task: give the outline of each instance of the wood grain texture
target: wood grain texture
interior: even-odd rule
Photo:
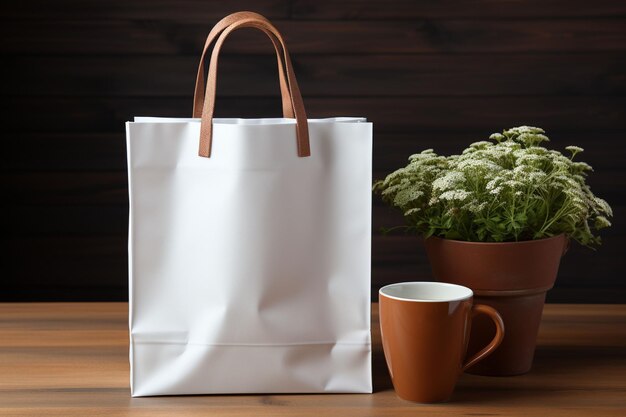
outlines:
[[[93,172],[111,171],[124,173],[126,169],[126,140],[124,131],[104,133],[90,133],[78,132],[40,133],[27,131],[13,133],[5,148],[12,157],[3,159],[0,163],[0,172],[11,173],[43,173],[58,172],[70,173],[84,172],[86,176]],[[407,163],[408,156],[424,149],[433,148],[437,153],[448,154],[460,153],[470,142],[487,139],[494,129],[489,127],[451,131],[442,128],[434,130],[418,129],[407,133],[383,132],[376,126],[376,134],[374,138],[374,177],[379,178]],[[621,158],[615,156],[625,155],[623,133],[619,130],[611,131],[604,130],[592,131],[550,130],[551,148],[563,150],[567,145],[593,141],[593,146],[586,148],[581,158],[593,166],[599,175],[603,170],[620,171],[624,166]],[[599,181],[596,185],[617,194],[625,191]],[[590,181],[595,181],[597,173],[590,176]],[[619,174],[615,181],[621,180]]]
[[[0,249],[4,254],[2,265],[6,275],[3,281],[3,296],[9,299],[29,299],[43,301],[50,299],[69,301],[79,299],[98,301],[127,299],[127,241],[122,231],[112,230],[106,231],[104,226],[101,231],[93,230],[73,235],[66,232],[60,237],[52,231],[48,236],[8,236],[0,241]],[[608,263],[594,251],[573,244],[571,251],[563,258],[555,288],[548,292],[548,300],[561,301],[574,300],[579,303],[589,303],[598,300],[608,303],[622,303],[626,296],[623,281],[626,271],[622,266]],[[418,238],[406,235],[395,235],[385,236],[377,233],[372,240],[372,277],[373,297],[381,286],[400,281],[432,280],[431,270],[421,242]],[[619,259],[623,254],[622,245],[624,236],[605,236],[603,249],[606,257]],[[118,220],[125,225],[128,218]]]
[[[422,129],[433,130],[485,130],[492,126],[516,126],[531,122],[548,130],[586,130],[591,136],[594,131],[618,126],[626,117],[626,96],[609,96],[571,97],[553,96],[531,97],[500,96],[496,97],[406,97],[356,98],[314,97],[307,99],[307,114],[311,118],[318,118],[366,114],[376,127],[376,132],[396,132],[407,133]],[[154,98],[148,99],[136,97],[59,98],[55,96],[34,100],[22,97],[12,99],[12,105],[0,104],[0,108],[13,123],[5,127],[7,134],[23,131],[26,124],[31,132],[53,133],[90,131],[101,132],[121,132],[125,123],[136,115],[147,115],[165,117],[190,117],[192,104],[190,98]],[[234,97],[221,97],[216,102],[216,117],[277,117],[280,113],[280,99],[276,97],[261,98],[255,97],[238,98]],[[36,119],[30,114],[39,114]]]
[[[121,205],[126,206],[128,194],[126,173],[120,171],[110,172],[91,172],[87,171],[79,175],[70,172],[26,173],[4,174],[0,179],[0,183],[9,198],[19,201],[21,205],[32,205],[61,206],[99,204],[97,205]],[[601,172],[595,173],[592,184],[597,183],[596,191],[602,194],[614,204],[626,204],[626,178],[620,175],[621,171],[614,169],[606,169]],[[373,172],[375,178],[384,178],[387,170]],[[380,204],[377,197],[374,204]]]
[[[289,16],[290,3],[286,0],[254,0],[253,4],[249,0],[209,1],[185,0],[176,0],[175,4],[168,0],[109,0],[105,1],[95,0],[86,1],[76,0],[58,0],[53,3],[45,0],[32,0],[27,3],[17,0],[6,0],[0,13],[0,17],[4,19],[17,19],[40,20],[75,19],[92,21],[105,20],[117,20],[172,19],[186,21],[190,19],[206,21],[208,19],[217,21],[229,13],[249,9],[253,5],[255,11],[273,19],[285,18]]]
[[[0,12],[0,47],[3,57],[0,109],[5,117],[0,177],[4,200],[0,207],[3,283],[0,300],[124,300],[127,296],[127,190],[124,122],[137,115],[187,117],[191,113],[193,85],[199,51],[211,26],[228,12],[253,9],[271,18],[287,39],[309,116],[364,115],[374,122],[374,178],[379,178],[405,164],[409,155],[429,147],[441,153],[458,153],[468,144],[507,127],[528,123],[546,128],[556,149],[575,144],[585,148],[584,159],[597,169],[589,180],[593,190],[613,204],[616,215],[603,247],[594,252],[578,248],[564,259],[556,288],[548,296],[551,301],[626,302],[626,258],[621,254],[626,244],[626,144],[626,76],[626,3],[610,0],[510,0],[433,1],[419,0],[235,0],[227,2],[186,0],[29,1],[6,0]],[[278,116],[280,108],[275,64],[270,42],[258,33],[247,30],[235,33],[225,46],[219,74],[217,115],[232,117]],[[380,236],[380,227],[401,224],[403,217],[374,197],[373,289],[398,279],[428,279],[431,273],[423,251],[412,236]]]
[[[560,53],[551,55],[521,54],[433,54],[428,56],[397,54],[362,55],[356,54],[334,55],[295,55],[293,61],[301,90],[306,97],[447,96],[500,96],[504,95],[525,96],[551,95],[568,96],[577,95],[622,94],[626,93],[626,79],[618,71],[626,65],[626,56],[622,53]],[[26,84],[6,83],[0,85],[0,93],[25,96],[60,95],[67,97],[107,97],[124,96],[188,98],[195,82],[196,56],[167,56],[139,55],[106,57],[89,55],[52,57],[36,56],[11,56],[5,63],[6,76],[10,78],[27,77],[37,78],[38,82]],[[225,97],[276,96],[278,92],[275,58],[270,53],[261,55],[225,55],[220,60],[218,94]],[[373,83],[382,74],[395,81]]]
[[[311,21],[275,20],[275,24],[284,36],[292,54],[314,54],[320,52],[338,54],[392,54],[403,53],[420,54],[443,53],[613,52],[626,50],[626,33],[621,19],[563,19],[546,21],[542,19],[433,20],[427,19],[376,21]],[[9,21],[0,26],[0,53],[7,54],[97,54],[101,55],[136,54],[180,54],[196,56],[203,45],[209,29],[206,19],[199,16],[200,22],[185,20],[42,20],[25,32],[22,21]],[[232,35],[224,48],[224,52],[254,54],[271,52],[271,47],[268,39],[248,29]]]
[[[28,304],[0,304],[0,384],[0,415],[5,416],[162,416],[309,416],[330,415],[353,416],[445,416],[466,415],[549,416],[623,416],[626,409],[626,305],[546,305],[540,330],[534,368],[529,374],[516,377],[485,377],[463,374],[449,403],[434,405],[418,405],[398,399],[393,392],[382,352],[376,305],[374,303],[372,320],[374,394],[344,395],[250,395],[129,398],[128,330],[127,303],[33,303]]]
[[[491,0],[474,0],[461,2],[453,0],[441,0],[437,1],[421,0],[387,0],[383,2],[368,0],[346,0],[342,1],[328,0],[293,0],[291,16],[298,19],[335,19],[340,20],[385,19],[434,18],[492,18],[551,17],[613,17],[626,15],[626,5],[622,2],[607,0],[595,1],[591,7],[573,7],[572,0],[515,0],[511,1]]]
[[[72,18],[92,20],[115,19],[168,19],[185,20],[218,19],[234,11],[251,9],[273,19],[283,18],[304,19],[330,19],[334,20],[361,19],[455,18],[466,18],[565,17],[625,17],[626,7],[622,2],[611,0],[595,0],[592,5],[584,4],[574,7],[571,0],[517,0],[504,2],[500,0],[475,0],[459,2],[454,0],[442,0],[434,2],[429,0],[387,0],[383,2],[372,0],[292,0],[254,0],[254,4],[247,0],[230,0],[226,2],[215,1],[177,0],[174,8],[170,0],[117,0],[99,1],[57,0],[53,4],[46,0],[32,0],[26,3],[18,0],[5,0],[0,11],[0,17],[6,19],[25,19],[44,20],[52,18]]]

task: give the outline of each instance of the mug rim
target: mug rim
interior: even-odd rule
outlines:
[[[472,298],[474,294],[470,288],[461,285],[443,282],[429,281],[412,281],[410,282],[401,282],[389,284],[382,287],[378,290],[379,296],[383,296],[392,299],[402,301],[423,303],[425,302],[436,303],[438,302],[443,303],[466,300]],[[442,299],[411,298],[399,297],[385,293],[384,290],[399,286],[401,285],[420,286],[430,286],[454,288],[466,290],[467,294],[461,296]]]

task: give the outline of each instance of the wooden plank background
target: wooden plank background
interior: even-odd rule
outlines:
[[[199,51],[210,28],[221,17],[236,10],[255,10],[271,18],[287,39],[310,117],[342,115],[366,116],[375,123],[374,177],[379,178],[404,164],[408,155],[430,146],[443,153],[458,152],[471,141],[485,139],[491,132],[525,123],[546,128],[556,149],[573,143],[586,148],[585,159],[597,169],[590,181],[595,192],[609,201],[615,209],[614,227],[604,233],[604,245],[596,252],[575,246],[563,260],[559,280],[547,299],[554,302],[626,303],[626,219],[626,126],[626,3],[622,1],[540,0],[409,1],[405,0],[238,0],[225,2],[212,0],[89,0],[25,1],[7,0],[0,11],[2,66],[3,156],[0,176],[2,185],[2,282],[0,300],[125,300],[127,296],[127,193],[124,122],[137,115],[188,117],[191,112],[193,84]],[[240,31],[227,42],[220,69],[217,114],[224,117],[278,116],[280,107],[275,65],[269,42],[256,32]],[[427,279],[430,273],[421,243],[414,237],[401,235],[381,236],[379,227],[400,224],[402,218],[374,197],[373,290],[390,281]]]

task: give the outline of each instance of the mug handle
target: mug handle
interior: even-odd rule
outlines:
[[[477,353],[463,365],[462,370],[463,372],[491,354],[501,343],[503,339],[505,330],[503,321],[499,313],[492,307],[482,304],[477,304],[472,306],[472,318],[479,314],[486,314],[492,319],[496,327],[496,333],[492,341],[484,348]]]

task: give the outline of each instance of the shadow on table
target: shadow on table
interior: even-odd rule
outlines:
[[[453,403],[509,404],[548,401],[561,396],[566,392],[577,392],[582,393],[598,389],[598,379],[602,374],[602,380],[610,385],[610,380],[615,377],[626,369],[626,347],[542,346],[537,349],[533,366],[530,372],[524,375],[505,377],[491,377],[463,374],[452,399]]]
[[[528,374],[508,377],[493,377],[464,374],[460,378],[452,398],[448,405],[476,403],[485,404],[505,404],[524,403],[530,401],[540,401],[557,395],[565,390],[583,390],[596,388],[597,378],[604,373],[604,380],[611,374],[615,375],[626,370],[626,347],[602,347],[542,346],[537,349],[533,368]],[[393,388],[382,351],[374,350],[373,357],[374,392],[393,390]]]
[[[618,346],[542,346],[537,348],[533,365],[530,374],[545,375],[553,375],[566,373],[575,374],[581,374],[588,371],[599,372],[600,369],[615,369],[619,366],[626,369],[626,347]]]
[[[387,390],[393,390],[393,386],[391,380],[387,367],[385,360],[383,350],[374,348],[372,354],[372,363],[373,383],[373,387],[374,393]]]

